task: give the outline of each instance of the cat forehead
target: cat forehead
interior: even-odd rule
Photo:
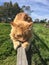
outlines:
[[[25,18],[29,16],[25,13],[20,13],[16,15],[14,19],[14,22],[24,21],[24,17]]]
[[[27,16],[29,16],[25,13],[20,13],[16,15],[18,17],[16,18]]]
[[[28,14],[25,13],[20,13],[16,15],[24,15],[24,16]]]

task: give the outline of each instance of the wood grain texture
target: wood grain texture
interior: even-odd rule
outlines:
[[[28,63],[25,50],[23,47],[19,47],[17,50],[17,65],[28,65]]]

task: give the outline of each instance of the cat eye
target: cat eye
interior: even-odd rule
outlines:
[[[22,37],[22,35],[17,35],[17,37]]]

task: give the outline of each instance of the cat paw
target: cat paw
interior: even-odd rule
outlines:
[[[16,50],[22,45],[20,43],[14,43],[14,49]]]
[[[27,51],[28,51],[30,45],[27,43],[23,43],[21,46]]]

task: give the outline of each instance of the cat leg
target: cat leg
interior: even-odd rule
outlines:
[[[22,43],[21,47],[22,45],[23,49],[24,47],[27,52],[30,46],[30,43],[28,42],[23,42],[25,43]]]
[[[17,50],[17,48],[21,45],[19,41],[13,41],[13,45],[15,50]]]

